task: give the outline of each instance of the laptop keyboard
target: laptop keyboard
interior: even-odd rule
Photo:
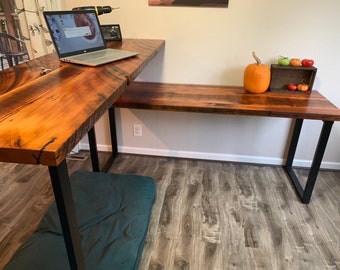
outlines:
[[[74,60],[75,59],[82,61],[86,61],[95,59],[99,59],[107,57],[107,52],[105,51],[97,51],[99,52],[94,52],[86,54],[82,54],[80,55],[74,56]]]
[[[73,56],[71,56],[67,59],[63,60],[66,62],[77,63],[88,65],[91,66],[95,66],[106,63],[112,62],[137,55],[138,53],[128,51],[111,49],[108,48],[103,50],[86,53]]]

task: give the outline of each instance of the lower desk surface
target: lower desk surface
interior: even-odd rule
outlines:
[[[340,121],[340,110],[335,106],[326,98],[317,91],[313,90],[310,95],[303,93],[278,92],[270,91],[260,94],[254,94],[248,93],[241,87],[229,86],[183,84],[154,83],[146,82],[133,82],[114,104],[114,107],[155,110],[162,110],[188,112],[213,113],[259,116],[276,117],[300,119],[311,119],[329,121]]]
[[[261,94],[255,94],[247,93],[242,87],[186,84],[171,84],[140,82],[134,82],[129,85],[123,95],[115,102],[114,106],[120,108],[126,108],[188,112],[213,113],[288,118],[295,119],[293,134],[288,140],[289,149],[285,165],[287,173],[303,203],[309,203],[314,187],[332,127],[334,121],[340,121],[340,110],[317,91],[313,90],[311,94],[269,91]],[[293,162],[304,118],[305,119],[321,120],[324,122],[316,148],[309,174],[307,178],[306,185],[302,186],[293,169]]]

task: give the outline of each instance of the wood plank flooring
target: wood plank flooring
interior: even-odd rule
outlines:
[[[261,166],[245,164],[120,154],[109,171],[117,173],[128,173],[152,176],[157,184],[157,194],[139,270],[190,270],[259,269],[316,269],[340,269],[340,172],[321,171],[310,204],[305,206],[298,199],[282,167]],[[34,231],[44,212],[53,199],[47,168],[40,166],[34,166],[0,163],[0,270],[22,242]],[[90,160],[84,161],[68,161],[69,170],[91,169]],[[306,178],[307,172],[299,169],[298,174]]]

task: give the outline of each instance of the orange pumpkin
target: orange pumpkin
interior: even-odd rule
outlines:
[[[253,56],[256,61],[256,63],[251,64],[247,66],[244,72],[244,87],[247,92],[254,93],[261,93],[266,92],[268,88],[270,83],[270,76],[271,78],[270,68],[266,65],[261,63],[261,60],[256,56],[255,52],[253,52]]]

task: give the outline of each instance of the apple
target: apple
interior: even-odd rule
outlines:
[[[278,59],[278,64],[282,66],[288,66],[290,63],[290,61],[288,57],[280,56]]]
[[[298,84],[297,86],[297,90],[300,91],[305,92],[309,90],[309,85],[307,84]]]
[[[314,64],[314,60],[310,59],[303,59],[301,63],[303,67],[312,67]]]
[[[287,88],[289,89],[287,90],[293,91],[297,90],[297,86],[295,84],[291,83],[289,84],[288,84]]]
[[[300,66],[301,64],[301,60],[298,58],[292,58],[290,61],[290,65],[296,67]]]

